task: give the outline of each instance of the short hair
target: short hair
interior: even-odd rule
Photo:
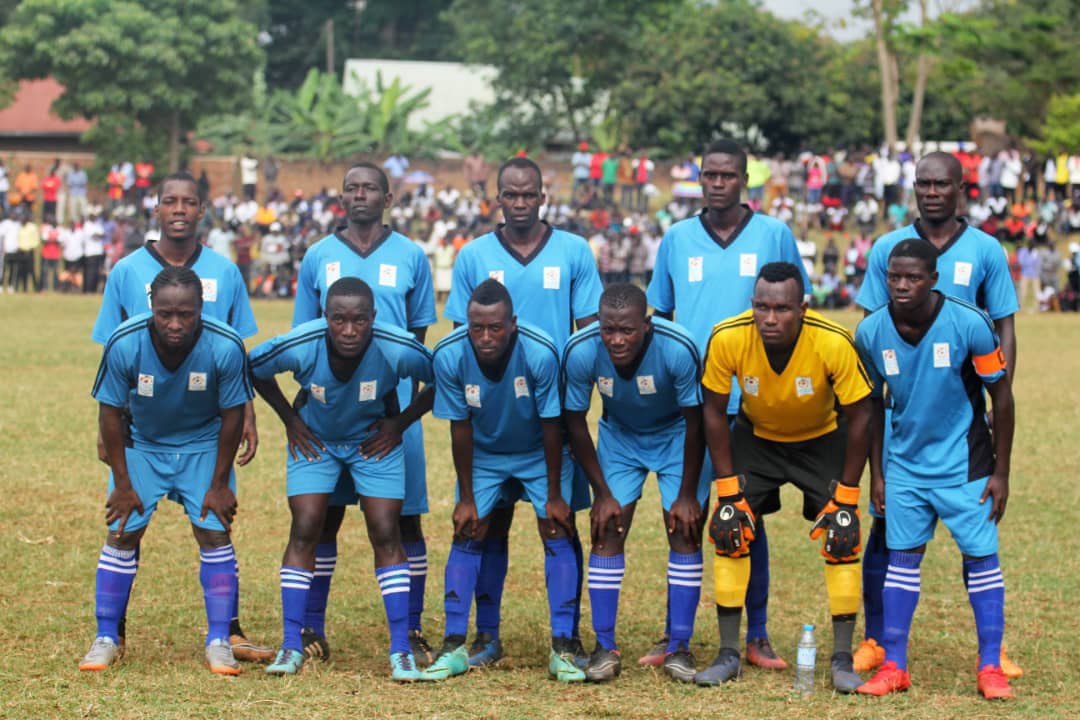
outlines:
[[[543,175],[541,169],[534,161],[527,157],[521,157],[515,156],[502,163],[498,170],[496,184],[497,190],[502,191],[501,181],[503,174],[506,170],[511,168],[520,169],[526,169],[535,172],[538,180],[539,190],[543,191]]]
[[[959,160],[952,154],[942,151],[935,151],[927,154],[921,158],[916,167],[916,174],[919,166],[928,161],[935,160],[944,162],[948,170],[951,179],[960,184],[963,178],[963,167]]]
[[[599,303],[600,307],[607,307],[614,310],[620,310],[626,308],[638,309],[644,315],[647,310],[647,300],[644,291],[639,287],[631,283],[615,283],[608,286],[601,295]]]
[[[719,139],[709,144],[706,148],[702,155],[702,164],[704,163],[704,159],[713,154],[722,154],[729,155],[736,158],[737,162],[745,174],[747,167],[747,155],[743,147],[733,140],[727,139]]]
[[[190,172],[186,171],[180,171],[171,173],[162,178],[158,186],[158,196],[160,197],[166,184],[173,181],[180,181],[187,182],[196,188],[196,195],[198,195],[198,182]],[[200,195],[200,205],[202,200]]]
[[[390,193],[390,184],[387,176],[382,168],[371,162],[365,161],[359,161],[350,166],[343,177],[343,188],[344,186],[344,180],[350,172],[356,169],[365,169],[374,171],[379,176],[379,184],[384,194]]]
[[[806,291],[804,279],[799,267],[792,263],[788,262],[770,262],[762,266],[756,278],[755,283],[760,280],[770,283],[781,283],[790,279],[795,281],[800,297],[804,296]]]
[[[162,289],[166,287],[186,287],[193,290],[198,300],[198,304],[202,305],[202,284],[198,275],[190,267],[180,266],[167,266],[156,275],[151,283],[149,292],[151,305]]]
[[[330,287],[327,293],[327,303],[334,297],[338,296],[349,297],[358,297],[367,298],[374,305],[374,300],[373,293],[369,285],[358,277],[348,276],[336,280]]]
[[[502,303],[507,304],[508,312],[513,315],[513,302],[510,293],[503,284],[492,278],[489,278],[480,283],[474,290],[469,299],[469,304],[477,304],[483,306],[491,306]]]
[[[901,241],[893,248],[888,257],[888,261],[898,257],[919,259],[923,261],[929,274],[936,271],[936,264],[938,253],[937,249],[930,243],[920,238],[910,238]]]

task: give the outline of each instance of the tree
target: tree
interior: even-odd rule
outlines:
[[[1080,92],[1069,95],[1061,95],[1051,98],[1048,104],[1046,119],[1040,138],[1027,140],[1029,144],[1038,152],[1044,155],[1052,155],[1060,152],[1075,153],[1080,149]]]
[[[55,78],[65,89],[52,108],[61,118],[83,117],[96,120],[98,127],[89,139],[114,154],[116,144],[102,142],[119,132],[154,140],[164,138],[169,170],[179,168],[182,141],[203,115],[245,110],[251,103],[251,73],[264,59],[256,43],[256,26],[239,18],[236,0],[139,0],[24,0],[0,32],[0,65],[11,79]]]

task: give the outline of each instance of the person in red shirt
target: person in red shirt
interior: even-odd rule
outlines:
[[[110,210],[115,209],[123,201],[123,191],[124,175],[120,170],[118,165],[113,165],[106,177],[108,204]]]
[[[62,254],[62,250],[60,242],[60,229],[55,223],[55,217],[46,210],[44,221],[41,228],[41,280],[38,287],[39,291],[51,290],[55,291],[58,286],[58,278],[59,264]],[[44,190],[45,182],[54,175],[50,173],[42,182],[46,208],[48,204],[48,196]],[[55,211],[55,193],[54,195],[53,206]]]
[[[135,163],[134,168],[136,177],[135,183],[137,206],[142,207],[143,200],[145,196],[150,190],[152,186],[152,178],[155,168],[152,162],[144,161]]]
[[[41,187],[43,202],[43,217],[51,217],[55,219],[57,216],[57,207],[58,195],[62,185],[62,181],[58,174],[58,163],[54,163],[46,176],[42,179],[40,187]]]
[[[592,153],[590,161],[590,179],[595,190],[601,186],[603,174],[603,163],[608,153],[598,150]]]

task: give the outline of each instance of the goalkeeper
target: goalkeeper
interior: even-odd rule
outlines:
[[[721,649],[713,663],[694,678],[698,685],[712,686],[738,677],[741,667],[739,648],[741,614],[750,574],[749,544],[753,542],[755,517],[780,510],[779,487],[789,481],[803,492],[803,515],[814,523],[809,537],[822,540],[826,585],[833,620],[834,650],[831,660],[832,684],[838,692],[851,693],[863,682],[853,670],[851,649],[856,613],[861,601],[859,481],[869,452],[872,386],[848,330],[807,309],[801,272],[791,263],[768,263],[761,268],[756,280],[750,310],[715,325],[709,342],[703,378],[705,436],[716,474],[717,504],[708,530],[715,547],[714,579]],[[742,389],[741,407],[733,423],[725,412],[734,377]]]

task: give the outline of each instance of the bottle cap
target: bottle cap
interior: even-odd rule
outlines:
[[[813,624],[806,624],[802,627],[804,631],[814,631],[815,627]]]

